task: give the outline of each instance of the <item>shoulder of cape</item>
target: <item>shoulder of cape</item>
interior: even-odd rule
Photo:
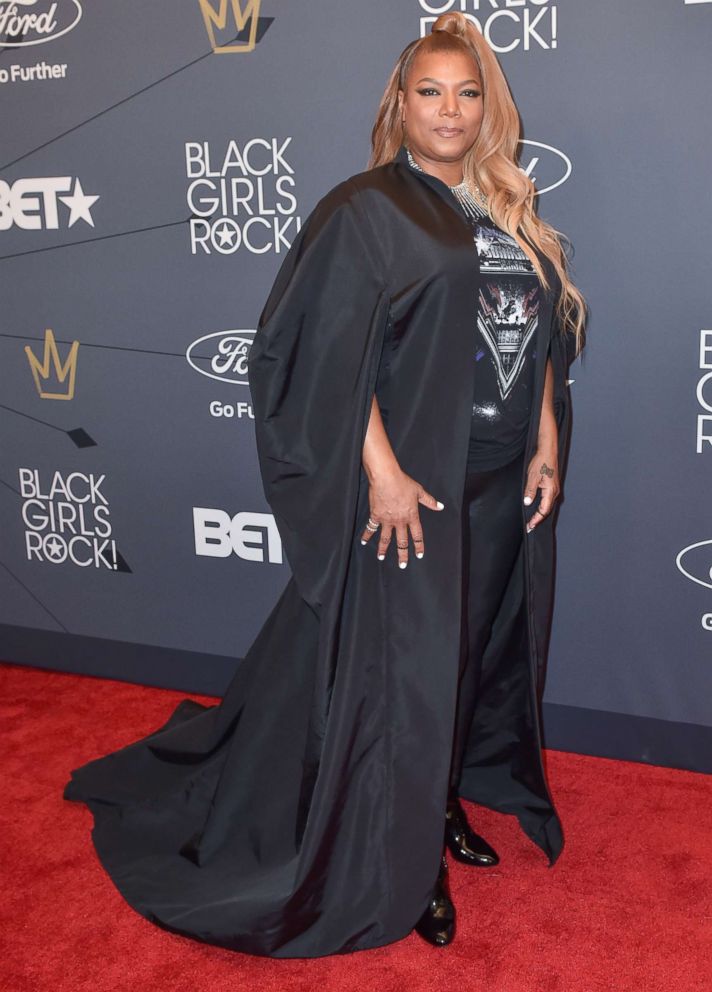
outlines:
[[[369,258],[381,276],[387,267],[382,251],[376,223],[374,219],[379,201],[391,198],[388,191],[392,189],[398,163],[392,162],[371,169],[356,173],[337,183],[318,199],[302,226],[298,240],[308,242],[310,238],[330,229],[334,230],[343,224],[361,241],[363,251],[361,259]]]
[[[315,205],[315,210],[328,212],[344,205],[355,205],[358,210],[358,204],[367,205],[372,194],[386,193],[396,177],[399,163],[393,161],[376,167],[356,173],[339,182],[322,195]]]

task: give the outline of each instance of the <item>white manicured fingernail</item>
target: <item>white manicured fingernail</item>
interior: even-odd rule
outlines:
[[[440,509],[440,510],[444,508],[444,504],[442,502],[438,501],[436,501],[437,508]]]
[[[523,500],[524,504],[526,505],[530,505],[533,499],[529,496],[525,496]]]
[[[424,553],[425,552],[416,552],[416,557],[420,559],[421,558],[423,557]]]
[[[378,560],[383,561],[385,557],[385,555],[378,555]]]
[[[526,531],[528,533],[530,533],[533,528],[527,526]]]
[[[399,568],[403,569],[407,566],[407,562],[400,562],[399,564]]]
[[[367,543],[365,539],[364,541],[362,538],[361,543],[361,545],[365,545]]]

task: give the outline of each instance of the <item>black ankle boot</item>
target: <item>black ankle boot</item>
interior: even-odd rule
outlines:
[[[439,872],[430,903],[419,919],[415,926],[416,932],[427,941],[436,946],[444,946],[450,943],[453,938],[455,930],[455,908],[450,897],[449,886],[447,875],[447,863],[445,857],[441,856]]]
[[[447,800],[445,831],[445,843],[455,859],[469,865],[484,867],[494,866],[499,863],[499,857],[494,849],[479,835],[470,828],[464,811],[457,797],[451,797]]]

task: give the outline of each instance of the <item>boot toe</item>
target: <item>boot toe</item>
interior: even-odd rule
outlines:
[[[453,857],[460,862],[474,866],[489,867],[499,864],[499,856],[489,843],[469,826],[466,816],[459,802],[450,801],[448,805],[446,816],[445,835],[446,844]]]

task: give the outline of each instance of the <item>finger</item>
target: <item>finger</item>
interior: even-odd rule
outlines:
[[[378,527],[375,527],[372,531],[368,526],[364,528],[361,534],[361,544],[364,545],[368,542],[373,535],[378,532]],[[371,514],[370,521],[375,520]]]
[[[418,558],[422,558],[424,554],[424,538],[419,516],[416,511],[415,517],[409,524],[410,531],[417,559]]]
[[[536,497],[537,491],[539,487],[540,474],[530,472],[527,478],[527,482],[524,490],[523,499],[524,504],[528,506],[533,502]]]
[[[545,507],[542,499],[542,504],[532,516],[529,520],[527,526],[527,533],[529,533],[544,520],[550,511],[550,508]]]
[[[379,560],[383,560],[389,545],[391,539],[393,528],[392,524],[381,524],[381,530],[378,545],[378,551],[377,556]]]
[[[440,510],[444,509],[444,504],[438,500],[428,492],[421,488],[421,489],[418,495],[418,501],[430,509],[436,510]]]
[[[553,491],[550,489],[544,489],[542,492],[542,496],[539,507],[537,508],[537,512],[544,516],[548,515],[553,505]]]
[[[538,509],[528,521],[526,530],[528,534],[544,519],[544,515]]]
[[[408,532],[405,524],[400,524],[396,526],[396,539],[398,562],[401,569],[407,567],[408,561]]]

